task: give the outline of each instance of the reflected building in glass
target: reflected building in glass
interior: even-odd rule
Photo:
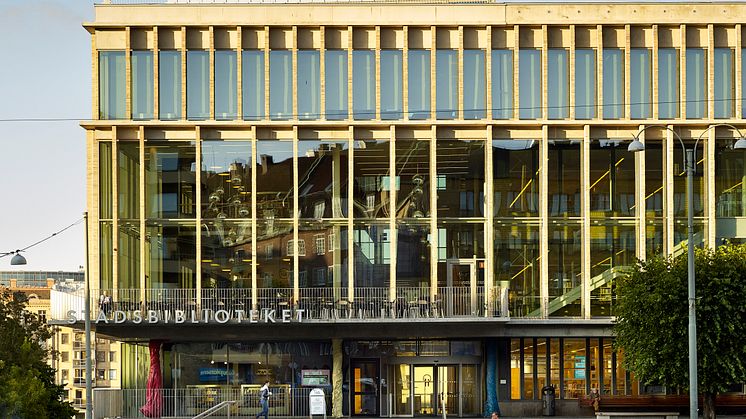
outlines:
[[[122,394],[134,401],[147,383],[147,342],[161,341],[164,397],[212,400],[249,397],[268,378],[278,390],[269,414],[307,417],[309,390],[318,385],[326,391],[330,416],[480,416],[497,409],[512,416],[540,415],[542,386],[556,386],[560,414],[589,414],[576,402],[597,387],[604,398],[674,391],[639,383],[622,366],[624,354],[612,347],[611,327],[616,309],[616,281],[634,261],[658,254],[680,255],[686,246],[686,200],[693,199],[696,246],[746,239],[745,154],[733,149],[744,114],[743,5],[736,4],[495,4],[432,4],[411,0],[405,4],[166,4],[100,4],[94,21],[86,24],[93,44],[94,119],[82,123],[87,135],[92,286],[94,298],[107,292],[124,321],[97,321],[97,330],[124,342]],[[699,143],[693,197],[687,197],[681,146],[669,127],[690,147]],[[169,416],[196,415],[209,406],[173,402]],[[644,127],[645,152],[626,151],[632,136]],[[720,16],[718,22],[692,22],[695,16]],[[257,414],[251,403],[238,407],[239,414]],[[152,312],[154,321],[131,322]]]

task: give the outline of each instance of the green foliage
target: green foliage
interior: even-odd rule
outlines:
[[[641,382],[661,384],[682,389],[688,389],[688,316],[687,257],[685,253],[676,259],[657,257],[638,262],[617,284],[618,306],[615,326],[616,345],[623,350],[625,367],[634,372]],[[729,384],[746,382],[746,245],[728,245],[712,250],[695,250],[695,267],[697,314],[698,382],[700,392],[715,394],[724,392]]]
[[[47,363],[48,357],[57,355],[46,347],[45,342],[52,337],[53,332],[37,315],[24,310],[27,300],[24,294],[3,290],[0,294],[0,418],[71,418],[76,412],[70,403],[62,401],[66,390],[54,383],[55,372]]]

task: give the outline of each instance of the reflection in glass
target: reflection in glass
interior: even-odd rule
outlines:
[[[132,118],[136,120],[145,120],[152,119],[154,115],[154,72],[153,51],[132,51],[131,61],[132,71]]]
[[[511,119],[513,116],[513,54],[512,50],[492,50],[492,115],[493,119]]]
[[[402,50],[381,50],[380,55],[381,83],[380,91],[381,99],[381,119],[389,120],[402,119],[403,116],[402,111],[403,84],[402,73]]]
[[[215,64],[215,72],[214,76],[215,90],[214,94],[215,112],[215,119],[222,120],[231,120],[237,118],[237,56],[235,51],[229,50],[216,50],[214,54]]]
[[[463,259],[484,258],[484,224],[481,222],[469,223],[454,221],[449,221],[445,222],[440,222],[438,226],[438,262],[445,262],[450,259]],[[439,286],[446,286],[446,277],[447,273],[445,264],[441,264],[439,275]],[[469,286],[467,277],[467,283],[453,286]]]
[[[632,119],[641,119],[650,118],[652,114],[651,81],[651,54],[650,50],[643,48],[632,48],[630,52],[630,114]]]
[[[251,141],[222,141],[204,140],[202,144],[201,188],[202,192],[201,213],[203,219],[215,218],[220,219],[251,218]]]
[[[603,49],[603,115],[604,119],[618,119],[623,117],[624,113],[624,51],[620,49]]]
[[[729,48],[714,48],[714,89],[713,93],[714,97],[714,113],[715,118],[732,118],[734,111],[733,93],[734,89],[733,82],[734,79],[733,50]]]
[[[320,118],[320,52],[317,50],[299,50],[297,53],[297,61],[298,71],[296,72],[297,82],[297,93],[298,119],[310,120]]]
[[[635,158],[632,152],[627,151],[628,142],[616,140],[593,140],[590,145],[590,208],[592,217],[633,217],[635,204]]]
[[[103,221],[99,223],[99,249],[99,265],[100,289],[104,290],[113,288],[113,227],[111,221]]]
[[[124,51],[99,51],[99,119],[125,119],[125,55]]]
[[[258,120],[264,118],[265,105],[264,64],[264,51],[246,50],[242,52],[242,111],[244,120]]]
[[[397,288],[408,287],[429,287],[430,283],[430,231],[429,224],[425,222],[407,221],[398,223],[397,244],[396,284]]]
[[[437,140],[436,161],[437,173],[438,217],[480,217],[484,215],[484,169],[485,162],[484,141],[478,140]]]
[[[353,233],[354,251],[354,287],[388,287],[390,280],[391,246],[391,233],[388,223],[384,222],[356,222]]]
[[[251,288],[251,267],[252,247],[251,236],[252,232],[250,221],[238,221],[221,219],[204,220],[201,229],[201,252],[202,288]]]
[[[318,220],[304,220],[300,222],[298,234],[299,240],[304,242],[305,254],[299,254],[299,287],[303,288],[310,287],[332,287],[339,289],[348,285],[348,231],[346,221],[333,222]]]
[[[292,75],[293,71],[292,64],[292,55],[291,51],[283,50],[272,50],[270,53],[270,118],[274,120],[284,120],[292,118]]]
[[[459,81],[458,66],[458,52],[455,50],[439,49],[436,52],[436,119],[455,119],[458,112],[458,85]]]
[[[159,222],[147,222],[146,231],[146,288],[155,289],[161,288],[180,289],[190,289],[195,288],[196,272],[196,230],[194,222],[157,221]]]
[[[746,180],[746,151],[742,150],[733,150],[732,147],[734,140],[728,139],[720,139],[716,140],[715,163],[715,204],[717,217],[737,217],[746,216],[746,193],[744,193],[744,183]]]
[[[140,288],[140,268],[141,264],[140,251],[141,230],[138,220],[126,220],[120,219],[119,224],[117,253],[118,261],[118,289],[135,289]]]
[[[580,216],[580,141],[574,140],[569,141],[559,140],[550,140],[548,153],[549,157],[548,187],[549,213],[550,217],[561,217]]]
[[[486,85],[485,50],[478,50],[468,49],[463,51],[463,97],[464,119],[481,119],[486,117],[486,100],[485,95]]]
[[[535,399],[537,394],[537,384],[534,379],[535,367],[535,363],[534,352],[535,346],[533,338],[522,338],[523,346],[523,390],[522,399],[527,400]]]
[[[347,204],[348,178],[348,159],[347,140],[312,141],[308,140],[298,141],[299,217],[316,219],[327,218],[339,218],[346,217],[348,212]]]
[[[289,288],[293,286],[293,256],[294,252],[293,239],[293,223],[289,220],[267,218],[257,221],[257,236],[256,240],[257,252],[257,288]],[[299,255],[305,254],[301,250],[299,244]]]
[[[664,161],[663,146],[660,141],[646,140],[644,153],[645,163],[645,208],[647,218],[656,217],[662,217],[664,208],[663,204],[664,196],[664,179],[665,179],[663,167]]]
[[[369,120],[375,118],[376,91],[375,52],[372,50],[353,50],[353,115],[355,120]]]
[[[389,171],[389,142],[381,140],[357,140],[354,144],[355,148],[354,181],[353,188],[354,198],[354,218],[359,219],[386,218],[390,216],[389,204],[391,193],[392,181]],[[399,183],[397,178],[395,185]]]
[[[679,98],[679,65],[678,50],[673,48],[660,48],[658,51],[658,97],[659,119],[673,119],[678,117],[680,105]]]
[[[191,120],[207,119],[209,116],[209,52],[191,50],[187,52],[187,118]]]
[[[277,218],[292,218],[293,198],[293,144],[289,141],[265,140],[257,140],[256,173],[257,218],[261,219],[270,220]]]
[[[630,266],[635,263],[635,234],[636,230],[634,222],[628,224],[601,220],[592,222],[590,229],[591,280],[589,285],[591,292],[591,315],[605,317],[615,315],[616,289],[615,283],[619,273],[611,270],[619,267]]]
[[[581,258],[581,228],[579,223],[565,222],[555,222],[549,225],[549,299],[548,310],[550,316],[581,316],[581,273],[582,269]]]
[[[112,188],[113,184],[112,169],[112,142],[99,142],[99,153],[98,157],[99,163],[99,218],[104,219],[108,219],[112,218],[112,203],[113,193]]]
[[[494,214],[499,217],[520,216],[538,216],[539,206],[539,150],[538,141],[532,140],[492,140],[493,154],[494,204]]]
[[[673,155],[674,197],[673,208],[674,216],[686,218],[688,205],[686,189],[686,183],[687,177],[683,154],[680,146],[677,142]],[[706,139],[699,141],[695,155],[696,164],[693,178],[694,182],[693,187],[693,204],[695,217],[704,215],[704,163],[703,150],[706,150]],[[684,144],[687,149],[693,148],[696,140],[684,140]]]
[[[564,119],[569,117],[569,54],[567,50],[563,49],[552,48],[548,50],[548,62],[547,85],[548,95],[547,114],[549,119]]]
[[[325,75],[326,103],[325,105],[326,119],[331,120],[342,120],[347,118],[348,114],[348,56],[346,50],[325,50]]]
[[[146,141],[145,160],[145,206],[147,218],[194,218],[196,209],[195,200],[196,181],[195,166],[195,147],[194,142],[184,141],[180,142],[172,141]]]
[[[410,415],[412,411],[411,376],[411,366],[407,364],[401,364],[392,366],[394,373],[394,400],[393,413],[396,415]]]
[[[180,51],[165,50],[159,52],[159,66],[158,70],[159,78],[159,118],[162,120],[176,120],[181,118],[181,55]]]
[[[663,235],[664,224],[662,218],[646,219],[645,234],[646,257],[651,257],[663,253],[664,246]]]
[[[705,118],[707,111],[707,79],[706,81],[707,51],[703,48],[686,48],[686,118]]]
[[[118,174],[116,179],[118,183],[118,215],[120,219],[135,219],[139,218],[140,214],[139,172],[140,168],[139,157],[139,142],[132,142],[120,141],[118,144],[117,168]]]
[[[575,119],[591,119],[596,117],[596,51],[592,49],[576,49],[575,56],[576,61],[575,66]]]
[[[579,338],[570,339],[564,337],[563,342],[564,357],[563,364],[564,375],[563,379],[564,387],[562,391],[565,399],[577,399],[583,397],[586,393],[586,370],[587,358],[586,343],[585,339]]]
[[[539,232],[538,224],[524,223],[519,223],[508,219],[495,224],[494,239],[494,262],[495,286],[509,289],[509,295],[510,315],[520,317],[541,314],[538,310],[540,305]]]
[[[474,416],[480,413],[480,408],[479,387],[481,383],[478,374],[477,365],[461,365],[461,413],[464,415]],[[452,413],[456,413],[455,406],[451,408],[455,409]]]
[[[536,119],[540,118],[542,114],[541,101],[542,83],[541,78],[541,51],[533,49],[521,49],[519,52],[519,107],[520,105],[519,115],[520,119]]]
[[[396,218],[421,218],[430,216],[429,188],[430,144],[430,140],[416,140],[399,139],[395,142],[396,156],[396,161],[395,165],[396,175],[394,179],[397,195]]]
[[[408,53],[408,98],[409,118],[413,120],[426,119],[430,118],[430,88],[431,84],[430,77],[430,50],[423,50],[411,49]]]
[[[686,218],[677,218],[674,222],[674,244],[675,248],[678,246],[682,246],[686,244],[688,240],[688,231]],[[696,217],[693,223],[694,245],[698,247],[702,247],[704,243],[704,220]]]

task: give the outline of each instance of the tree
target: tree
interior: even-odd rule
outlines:
[[[615,325],[616,345],[624,352],[624,366],[634,373],[641,382],[660,384],[685,390],[689,387],[688,358],[688,303],[687,258],[685,253],[676,259],[659,256],[638,263],[617,284],[618,305]],[[695,267],[697,310],[698,388],[703,397],[704,418],[715,418],[715,397],[726,390],[730,384],[746,382],[746,279],[746,245],[727,244],[714,250],[696,250],[695,255]]]
[[[75,415],[75,410],[69,402],[64,402],[65,388],[54,383],[55,370],[47,364],[47,359],[57,354],[45,344],[53,335],[52,330],[35,314],[25,310],[27,299],[25,294],[4,289],[0,293],[0,418],[39,418],[68,419]]]

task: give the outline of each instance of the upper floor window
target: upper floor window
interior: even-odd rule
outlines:
[[[436,115],[437,119],[455,119],[458,112],[458,56],[456,50],[444,49],[440,49],[436,51]]]
[[[485,99],[486,84],[485,51],[480,49],[468,49],[463,51],[463,95],[464,119],[481,119],[486,117],[486,97]]]
[[[296,74],[297,78],[297,87],[298,119],[309,120],[318,119],[320,115],[320,52],[317,50],[299,50],[297,54],[297,60],[298,70]]]
[[[620,49],[603,49],[603,119],[618,119],[624,117],[624,51]]]
[[[236,119],[237,115],[237,55],[235,51],[229,50],[216,50],[214,57],[215,62],[214,79],[214,95],[215,119],[220,120],[229,120]]]
[[[291,119],[293,106],[292,99],[292,74],[293,72],[291,51],[285,50],[271,50],[270,55],[270,119],[279,120]]]
[[[513,116],[513,53],[510,49],[492,50],[492,117],[495,119],[511,119]]]
[[[547,90],[548,95],[547,114],[549,119],[564,119],[569,117],[569,67],[568,50],[553,48],[548,50],[547,81]]]
[[[673,119],[678,117],[680,105],[679,98],[679,79],[678,50],[673,48],[659,48],[658,53],[658,107],[660,119]]]
[[[596,51],[592,49],[577,49],[575,53],[575,119],[592,119],[596,117]]]
[[[651,76],[651,67],[650,50],[643,48],[633,48],[630,52],[630,116],[634,119],[645,119],[652,117]]]
[[[704,118],[707,113],[707,75],[706,71],[707,67],[707,51],[703,48],[686,48],[686,119],[697,118]]]
[[[733,55],[733,51],[729,48],[714,48],[714,100],[713,102],[715,118],[730,118],[734,115],[733,86],[734,74]]]
[[[520,119],[536,119],[540,118],[542,114],[541,95],[542,90],[541,59],[541,51],[536,49],[521,49],[519,53],[519,115]]]
[[[353,53],[353,111],[354,119],[361,120],[375,119],[376,91],[375,93],[376,85],[375,52],[372,50],[355,50]]]
[[[167,50],[159,51],[159,118],[163,120],[175,120],[181,118],[181,54],[179,51]]]
[[[429,50],[419,49],[413,49],[408,51],[408,94],[409,118],[416,120],[429,118],[431,109],[430,89],[431,83],[430,75],[431,59]]]
[[[402,50],[382,50],[380,58],[381,78],[380,94],[381,96],[381,119],[388,120],[402,119],[403,104],[402,67]]]
[[[187,52],[187,118],[191,120],[202,120],[209,118],[209,52],[201,50],[191,50]]]
[[[244,120],[258,120],[265,118],[265,75],[264,52],[257,50],[243,50],[242,55],[242,116]]]
[[[325,78],[326,100],[325,107],[326,119],[331,120],[343,120],[347,118],[348,114],[348,56],[346,50],[327,50],[325,53]]]
[[[154,118],[154,72],[153,51],[133,51],[131,58],[131,67],[132,75],[131,79],[132,103],[132,118],[136,120],[148,120]]]
[[[99,119],[125,119],[125,55],[124,51],[99,51]]]

